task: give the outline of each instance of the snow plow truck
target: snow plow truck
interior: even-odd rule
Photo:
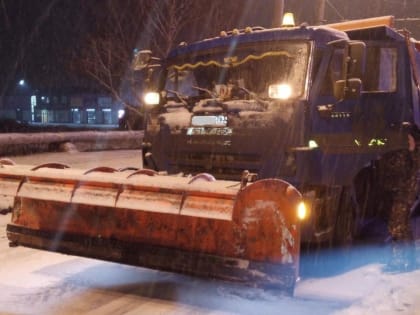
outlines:
[[[182,43],[163,60],[155,59],[149,51],[141,51],[134,60],[132,67],[147,74],[147,91],[143,94],[146,109],[143,151],[145,168],[119,170],[103,167],[87,170],[72,169],[66,165],[52,163],[33,167],[17,165],[5,158],[0,162],[0,206],[12,208],[12,221],[7,226],[7,234],[11,244],[31,247],[157,269],[231,280],[292,292],[298,276],[301,242],[348,242],[361,230],[367,219],[377,217],[382,210],[372,205],[380,190],[373,184],[380,181],[381,156],[407,147],[407,126],[419,125],[419,84],[420,46],[407,32],[394,30],[391,16],[319,26],[298,26],[288,23],[279,28],[265,29],[258,27],[222,32],[219,36],[190,44]]]

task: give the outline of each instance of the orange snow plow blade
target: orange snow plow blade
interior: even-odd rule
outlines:
[[[108,168],[100,168],[89,171],[72,169],[63,165],[52,164],[33,168],[20,165],[0,165],[0,185],[4,200],[13,200],[11,222],[7,227],[7,235],[12,245],[19,245],[163,270],[234,280],[261,286],[285,289],[293,289],[298,274],[300,240],[297,208],[301,201],[301,195],[293,186],[281,180],[271,179],[242,184],[234,181],[216,181],[209,175],[203,174],[193,178],[156,175],[151,170],[119,171]]]

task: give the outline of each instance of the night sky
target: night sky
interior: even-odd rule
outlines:
[[[33,89],[101,89],[100,85],[84,71],[96,60],[94,48],[103,52],[109,50],[113,55],[106,60],[114,75],[112,79],[117,85],[120,76],[124,73],[134,48],[162,48],[151,38],[159,38],[152,26],[156,11],[162,13],[164,4],[173,0],[30,0],[0,0],[0,34],[1,38],[0,65],[2,70],[0,74],[0,95],[15,93],[16,82],[23,77]],[[230,29],[250,25],[271,26],[274,0],[211,0],[193,0],[181,14],[187,23],[183,23],[174,43],[217,35],[221,29]],[[392,14],[397,17],[397,27],[410,29],[415,37],[420,39],[420,9],[415,0],[330,0],[326,2],[324,23],[336,22],[344,20]],[[285,10],[295,12],[297,23],[306,22],[313,24],[317,19],[316,4],[317,0],[285,0]],[[178,6],[192,0],[175,0]]]

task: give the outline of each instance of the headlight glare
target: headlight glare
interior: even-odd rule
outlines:
[[[143,99],[146,105],[158,105],[160,101],[160,96],[158,92],[147,92],[146,94],[145,92]]]
[[[273,84],[269,86],[269,90],[268,91],[269,97],[273,99],[277,99],[286,100],[290,98],[292,94],[292,87],[288,84],[282,83],[280,84]]]

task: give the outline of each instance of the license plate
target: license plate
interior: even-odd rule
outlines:
[[[228,136],[232,135],[233,132],[231,128],[227,127],[222,128],[218,128],[212,127],[214,128],[196,127],[191,127],[187,129],[187,134],[188,136],[207,135],[224,136]]]
[[[191,121],[193,126],[215,126],[219,127],[223,126],[227,126],[228,119],[227,116],[221,115],[209,115],[201,116],[197,115],[192,117],[192,121]]]

